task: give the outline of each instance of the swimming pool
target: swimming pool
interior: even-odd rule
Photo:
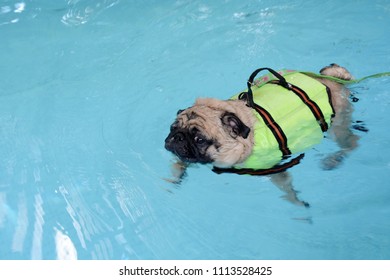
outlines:
[[[358,101],[354,103],[354,121],[363,121],[369,132],[355,131],[360,136],[359,147],[337,170],[325,171],[320,168],[320,159],[337,148],[327,140],[307,153],[302,163],[291,170],[300,198],[310,203],[309,209],[290,204],[281,198],[282,194],[267,178],[231,175],[215,175],[206,165],[190,169],[184,182],[178,187],[163,180],[169,176],[172,157],[164,148],[164,140],[177,110],[190,106],[199,95],[226,98],[244,89],[250,72],[259,67],[285,68],[316,71],[333,61],[347,67],[357,78],[389,70],[390,60],[390,3],[386,1],[228,1],[124,1],[116,0],[22,1],[0,0],[0,223],[0,259],[390,259],[390,154],[388,129],[390,94],[388,77],[368,80],[350,87]]]

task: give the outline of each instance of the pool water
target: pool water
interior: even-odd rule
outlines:
[[[311,204],[310,208],[299,207],[284,200],[282,192],[273,185],[268,177],[217,175],[207,165],[190,168],[181,186],[168,183],[173,156],[164,149],[164,141],[177,110],[189,107],[200,95],[225,99],[246,88],[246,78],[258,67],[297,69],[316,72],[325,65],[335,62],[348,68],[356,78],[390,70],[390,2],[386,0],[360,1],[276,1],[266,0],[172,1],[70,0],[66,1],[0,0],[0,223],[0,259],[390,259],[390,135],[388,131],[390,99],[390,77],[371,79],[349,87],[355,96],[353,120],[363,122],[368,131],[354,131],[360,136],[359,147],[336,169],[324,172],[319,164],[326,155],[338,149],[328,138],[307,153],[302,163],[290,170],[299,197]]]

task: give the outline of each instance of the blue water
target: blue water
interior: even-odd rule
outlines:
[[[181,186],[172,185],[163,179],[169,177],[172,155],[164,149],[164,141],[177,110],[190,106],[199,95],[225,99],[245,88],[248,76],[258,67],[286,68],[316,71],[333,61],[348,68],[356,78],[390,70],[390,2],[386,0],[348,1],[256,1],[228,0],[212,1],[70,0],[66,1],[0,0],[0,259],[390,259],[390,136],[388,131],[390,99],[390,77],[371,79],[350,87],[359,101],[354,104],[354,121],[363,121],[370,132],[355,131],[360,137],[359,146],[337,170],[325,171],[320,168],[321,159],[338,148],[328,139],[307,153],[302,163],[290,170],[301,199],[311,203],[308,209],[291,204],[281,198],[283,194],[265,177],[216,175],[206,166],[191,168]]]

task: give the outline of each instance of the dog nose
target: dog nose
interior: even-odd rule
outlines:
[[[184,134],[182,132],[178,132],[173,136],[173,140],[177,142],[182,142],[184,139]]]

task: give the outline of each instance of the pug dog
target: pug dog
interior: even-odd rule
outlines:
[[[252,109],[245,100],[238,99],[220,100],[212,98],[198,98],[194,105],[186,109],[178,111],[176,118],[170,128],[169,134],[165,140],[165,148],[176,156],[177,160],[173,165],[173,178],[168,181],[175,183],[180,183],[188,167],[192,164],[209,164],[217,168],[230,168],[238,165],[250,157],[254,150],[254,132],[258,119]],[[317,77],[316,79],[328,88],[334,113],[332,117],[330,128],[327,133],[338,145],[339,151],[326,157],[323,161],[323,168],[329,170],[337,167],[348,154],[357,147],[358,136],[354,134],[350,127],[351,123],[352,106],[349,100],[350,92],[341,84],[325,78]],[[284,198],[295,204],[308,207],[308,203],[299,199],[292,183],[291,175],[286,170],[281,170],[282,172],[269,175],[272,182],[285,193]],[[332,64],[319,70],[321,75],[334,77],[344,80],[351,80],[352,76],[347,69],[336,64]],[[303,119],[299,121],[303,123],[307,120]]]

